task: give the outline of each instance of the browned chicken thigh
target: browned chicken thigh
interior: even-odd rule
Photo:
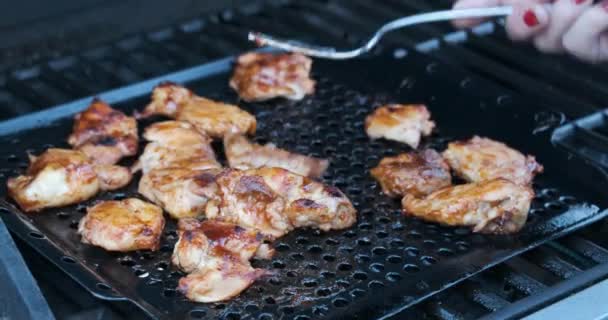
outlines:
[[[153,170],[148,173],[143,175],[139,183],[138,192],[152,202],[164,208],[171,217],[178,219],[186,217],[194,217],[202,215],[210,198],[216,197],[217,189],[215,181],[215,177],[221,170],[211,164],[207,169],[197,164],[197,167],[193,169],[188,167],[173,167]]]
[[[138,144],[137,124],[135,118],[127,116],[123,113],[110,107],[110,106],[101,100],[95,99],[87,109],[75,116],[75,121],[72,134],[68,137],[68,142],[73,148],[81,151],[87,155],[92,161],[98,164],[113,164],[119,161],[122,157],[136,155]]]
[[[146,106],[144,110],[139,116],[144,117],[155,115],[164,115],[173,119],[188,122],[195,126],[195,128],[213,138],[221,138],[225,135],[231,133],[254,134],[256,129],[256,120],[254,116],[236,106],[207,99],[196,95],[188,89],[178,85],[170,83],[165,83],[157,86],[154,90],[152,96],[152,102]]]
[[[425,105],[412,105],[390,104],[378,108],[370,115],[366,118],[365,125],[366,132],[369,137],[373,139],[383,138],[404,143],[416,149],[420,143],[421,137],[430,135],[435,126],[434,122],[430,120],[430,113]]]
[[[293,100],[301,100],[304,96],[314,93],[315,81],[310,78],[310,72],[312,63],[311,59],[301,54],[295,53],[284,53],[280,54],[270,53],[247,53],[238,57],[235,69],[229,84],[239,95],[244,101],[260,101],[272,99],[278,97],[282,97]]]
[[[158,250],[161,235],[165,224],[162,209],[154,205],[135,198],[118,201],[103,201],[87,209],[87,214],[80,220],[78,232],[82,237],[82,242],[101,247],[109,251],[119,251],[124,252],[138,250]]]
[[[486,138],[476,136],[469,140],[449,143],[447,150],[443,152],[443,156],[447,161],[452,169],[461,177],[466,180],[472,182],[476,182],[501,178],[507,179],[518,184],[527,185],[531,183],[535,175],[543,171],[543,166],[536,162],[533,156],[526,156],[502,143]]]
[[[409,194],[417,197],[424,196],[434,191],[451,185],[451,181],[450,168],[440,154],[430,148],[420,152],[412,152],[406,153],[393,157],[386,157],[381,160],[378,166],[371,170],[371,174],[380,184],[384,193],[391,197],[397,197]]]
[[[501,178],[479,182],[453,186],[439,190],[421,199],[408,194],[403,198],[402,203],[405,214],[414,216],[424,220],[452,226],[462,226],[471,227],[474,232],[501,234],[507,234],[519,231],[525,224],[530,206],[534,193],[531,188],[517,184]]]
[[[230,167],[244,170],[265,167],[277,167],[285,169],[300,175],[316,178],[320,177],[328,167],[329,163],[326,159],[319,159],[289,152],[285,150],[278,148],[272,144],[260,145],[250,142],[245,136],[239,135],[229,135],[224,138],[224,150]]]
[[[182,167],[186,165],[192,167],[193,163],[197,162],[206,167],[211,166],[220,167],[219,163],[217,163],[215,154],[211,146],[211,139],[206,135],[198,131],[192,124],[181,121],[166,121],[153,124],[146,128],[143,135],[145,139],[149,141],[144,150],[137,163],[133,168],[134,171],[141,169],[144,175],[154,169],[160,169],[172,167]]]
[[[271,252],[268,245],[262,243],[263,237],[256,232],[232,224],[210,220],[202,221],[190,218],[186,218],[179,221],[178,229],[179,239],[175,246],[172,258],[173,263],[189,275],[180,279],[178,288],[188,299],[199,302],[212,302],[226,300],[239,294],[253,283],[259,276],[264,275],[265,271],[253,268],[248,261],[258,253],[263,253],[262,258],[269,258]]]
[[[44,208],[63,206],[80,202],[89,199],[101,190],[111,190],[123,187],[131,181],[131,173],[127,168],[111,165],[94,165],[88,157],[80,151],[73,150],[50,148],[39,156],[30,156],[30,165],[25,174],[8,180],[7,185],[9,194],[25,212],[39,211]]]
[[[237,224],[244,227],[253,228],[268,236],[279,237],[297,227],[314,227],[325,231],[333,229],[343,229],[352,226],[356,221],[356,211],[347,197],[336,188],[319,183],[281,168],[261,168],[248,170],[226,169],[216,178],[218,189],[218,196],[208,203],[205,211],[207,218],[221,220]]]

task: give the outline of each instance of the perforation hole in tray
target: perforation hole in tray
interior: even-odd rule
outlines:
[[[271,142],[287,149],[330,158],[331,164],[323,179],[326,183],[337,186],[349,196],[359,211],[357,225],[350,229],[326,233],[309,230],[296,230],[274,242],[275,255],[271,261],[255,260],[254,267],[271,271],[271,276],[261,278],[234,300],[218,304],[191,304],[176,290],[179,278],[185,276],[171,264],[171,254],[177,238],[175,222],[169,219],[158,251],[118,254],[113,261],[132,277],[135,287],[144,282],[146,290],[155,290],[156,302],[164,308],[182,306],[189,317],[212,319],[250,315],[259,319],[305,317],[300,306],[293,303],[295,298],[313,302],[314,307],[309,312],[315,319],[328,314],[335,308],[346,310],[358,299],[376,295],[385,287],[400,285],[416,277],[418,272],[438,266],[444,260],[458,257],[485,240],[484,235],[472,241],[470,229],[441,227],[401,215],[399,201],[385,197],[367,171],[377,164],[384,154],[392,155],[408,150],[398,144],[380,140],[370,141],[363,131],[363,121],[374,105],[381,103],[382,98],[372,98],[327,81],[323,96],[316,95],[299,102],[282,101],[254,104],[242,103],[243,107],[257,114],[264,114],[254,141],[261,143]],[[553,215],[578,202],[576,198],[544,185],[535,185],[537,198],[530,216]],[[83,204],[58,210],[52,214],[53,220],[61,222],[61,231],[70,230],[70,240],[78,239],[76,232],[79,220],[86,212],[86,207],[94,203],[94,199]],[[135,182],[129,189],[104,193],[102,199],[122,199],[137,195]],[[422,142],[427,145],[443,149],[453,138],[436,134]],[[15,153],[15,157],[0,159],[11,170],[15,170],[27,155]],[[21,141],[24,150],[32,148],[38,152],[43,149],[34,142]],[[235,101],[234,93],[220,93],[217,98],[224,101]],[[284,118],[287,113],[302,120],[285,126]],[[76,260],[71,257],[63,257],[64,264],[75,264]],[[430,66],[431,72],[440,72],[439,66]],[[300,111],[305,103],[306,111]],[[339,112],[347,108],[348,112]]]

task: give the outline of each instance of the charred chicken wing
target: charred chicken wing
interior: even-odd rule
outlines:
[[[181,121],[164,121],[152,125],[146,128],[144,134],[144,138],[149,141],[133,170],[141,169],[144,175],[154,169],[189,166],[196,162],[201,162],[203,166],[212,165],[220,167],[216,160],[215,154],[211,146],[211,139],[206,135],[198,131],[192,124]]]
[[[278,97],[282,97],[293,100],[301,100],[306,95],[314,93],[315,82],[310,77],[310,72],[312,63],[311,59],[303,55],[296,53],[272,54],[274,53],[247,53],[239,57],[232,77],[230,81],[230,87],[237,91],[240,97],[246,101],[259,101],[266,100]]]
[[[451,185],[451,180],[450,169],[444,159],[434,150],[429,149],[419,152],[412,152],[406,153],[393,157],[387,157],[382,159],[379,165],[371,170],[371,174],[380,184],[384,193],[391,197],[403,196],[409,194],[417,197],[424,196],[437,190]]]
[[[412,105],[390,104],[376,109],[373,113],[366,118],[365,127],[368,136],[373,139],[383,138],[400,142],[407,144],[413,148],[417,148],[420,142],[422,136],[429,136],[435,126],[434,122],[430,120],[431,114],[424,105]]]
[[[103,201],[87,209],[87,215],[82,218],[79,224],[78,232],[82,237],[82,242],[101,247],[109,251],[157,250],[159,246],[160,238],[165,224],[162,209],[154,205],[135,198],[118,201]]]
[[[135,118],[127,116],[123,113],[110,107],[110,106],[101,100],[95,99],[89,107],[84,111],[76,115],[72,134],[68,137],[68,143],[75,149],[82,151],[94,162],[98,164],[113,164],[119,161],[123,156],[131,156],[136,154],[138,145],[137,124]]]
[[[9,194],[25,212],[39,211],[44,208],[63,206],[80,202],[90,198],[101,190],[113,190],[128,184],[131,178],[131,174],[127,168],[110,165],[94,165],[86,155],[80,151],[51,148],[39,156],[30,156],[30,165],[25,174],[8,180],[7,185]]]
[[[220,138],[229,133],[254,134],[256,129],[256,120],[254,116],[236,106],[207,99],[196,95],[186,88],[170,83],[164,83],[155,88],[152,95],[152,102],[148,104],[140,116],[145,117],[153,115],[164,115],[174,119],[191,123],[200,131],[213,138]]]
[[[266,235],[274,237],[280,237],[296,227],[314,227],[326,231],[332,229],[341,229],[351,227],[356,221],[356,212],[353,206],[346,196],[336,188],[324,185],[281,168],[261,168],[247,170],[227,169],[216,177],[219,196],[208,203],[206,209],[206,216],[210,219],[217,219],[237,224],[244,227],[254,228]]]
[[[498,178],[480,182],[454,186],[439,190],[421,199],[416,198],[412,195],[407,195],[403,198],[402,203],[405,213],[425,220],[451,226],[463,226],[472,227],[474,232],[501,234],[507,234],[519,231],[525,224],[530,206],[534,193],[531,188],[516,184],[508,180]]]
[[[190,218],[180,219],[178,226],[179,240],[175,246],[172,258],[173,263],[189,275],[180,279],[178,288],[188,299],[199,302],[212,302],[226,300],[239,294],[249,286],[260,276],[264,274],[263,270],[253,268],[248,261],[258,252],[269,253],[268,245],[262,243],[262,236],[256,232],[231,224],[211,220],[201,221]]]
[[[476,136],[469,140],[450,143],[446,151],[444,151],[443,156],[448,162],[450,166],[459,176],[468,181],[472,182],[476,182],[501,178],[507,179],[517,184],[526,185],[530,184],[534,176],[543,171],[542,165],[538,164],[533,156],[526,156],[502,143],[486,138],[482,138]]]
[[[289,152],[285,150],[278,148],[272,144],[260,145],[250,142],[245,136],[239,135],[229,135],[224,138],[224,149],[230,167],[241,169],[251,169],[263,167],[277,167],[286,169],[297,174],[314,178],[320,177],[327,168],[329,164],[328,160],[315,158]]]

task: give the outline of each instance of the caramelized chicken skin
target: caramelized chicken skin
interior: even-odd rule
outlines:
[[[221,220],[237,224],[244,227],[254,228],[266,235],[274,237],[280,237],[296,227],[314,227],[325,231],[333,229],[343,229],[352,226],[356,221],[356,211],[347,197],[335,187],[327,186],[281,168],[265,168],[245,170],[227,169],[216,177],[218,188],[218,197],[208,203],[205,211],[207,218]]]
[[[253,268],[248,261],[258,252],[264,252],[268,259],[268,245],[262,243],[262,236],[256,232],[232,224],[210,220],[202,221],[190,218],[180,219],[178,226],[179,239],[175,246],[172,258],[172,262],[182,270],[190,274],[180,280],[178,289],[191,300],[199,302],[212,302],[226,300],[239,294],[249,286],[260,276],[266,273],[262,270]]]
[[[329,164],[327,160],[310,157],[294,153],[278,148],[272,144],[260,145],[250,142],[245,136],[239,135],[229,135],[224,138],[224,150],[230,167],[244,170],[265,167],[277,167],[286,169],[297,174],[313,178],[317,178],[321,176],[327,168]]]
[[[203,215],[205,209],[208,201],[217,195],[217,187],[215,183],[215,177],[221,170],[212,163],[206,168],[199,163],[195,163],[196,168],[184,167],[173,167],[153,170],[143,175],[139,183],[138,192],[152,202],[164,208],[171,217],[178,219],[186,217],[194,217]]]
[[[131,174],[127,168],[110,165],[103,165],[97,166],[91,163],[90,159],[81,151],[51,148],[39,156],[30,156],[30,165],[25,174],[8,180],[7,185],[9,194],[25,212],[39,211],[44,208],[63,206],[80,202],[89,199],[101,190],[111,190],[123,187],[131,180]]]
[[[75,121],[72,134],[68,137],[68,143],[75,149],[82,151],[94,162],[98,164],[113,164],[119,161],[123,156],[131,156],[136,154],[138,145],[137,124],[135,118],[127,116],[123,113],[110,107],[110,106],[101,100],[95,99],[87,109],[75,116]]]
[[[404,143],[415,149],[419,144],[422,136],[429,136],[435,126],[434,122],[430,120],[430,113],[425,105],[412,105],[390,104],[378,108],[370,115],[366,118],[365,125],[366,132],[369,137],[373,139],[383,138]]]
[[[144,110],[139,116],[144,117],[155,115],[164,115],[174,119],[191,123],[200,131],[213,138],[221,138],[225,135],[231,133],[254,134],[256,129],[256,120],[254,116],[236,106],[215,101],[198,96],[186,88],[172,83],[164,83],[157,86],[153,91],[151,103],[146,106]]]
[[[149,141],[133,170],[136,171],[140,169],[145,174],[154,169],[160,169],[172,167],[180,167],[187,166],[192,167],[191,163],[198,162],[204,163],[204,166],[213,165],[218,168],[221,166],[217,163],[215,154],[211,146],[211,139],[206,135],[198,131],[192,124],[181,121],[165,121],[153,124],[146,128],[143,135],[145,139]]]
[[[392,157],[386,157],[381,160],[378,166],[371,170],[371,174],[380,184],[384,193],[391,197],[403,196],[407,193],[417,197],[424,196],[434,191],[451,185],[451,181],[450,168],[440,154],[432,149],[427,149],[423,151],[405,153]]]
[[[536,174],[541,173],[543,169],[542,165],[538,164],[533,156],[526,156],[502,143],[486,138],[475,136],[469,140],[450,143],[446,151],[443,152],[443,156],[447,161],[452,169],[461,177],[466,180],[472,182],[476,182],[501,178],[507,179],[518,184],[529,185]]]
[[[530,188],[501,178],[479,182],[453,186],[439,190],[421,199],[408,194],[403,198],[402,203],[404,211],[407,215],[411,215],[424,220],[452,226],[463,226],[472,227],[474,232],[501,234],[515,233],[523,227],[526,221],[529,208],[535,192]]]
[[[238,58],[234,72],[229,84],[239,95],[244,101],[259,101],[266,100],[278,97],[282,97],[293,100],[301,100],[305,95],[314,93],[315,81],[310,78],[310,72],[312,63],[311,59],[301,54],[295,53],[284,53],[280,54],[268,53],[247,53]]]
[[[162,209],[154,205],[135,198],[130,198],[119,201],[103,201],[87,209],[87,213],[79,223],[78,232],[82,237],[82,242],[101,247],[109,251],[157,250],[159,246],[161,234],[165,224]]]

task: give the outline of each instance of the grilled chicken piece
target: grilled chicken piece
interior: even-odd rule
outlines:
[[[409,194],[418,197],[424,196],[437,190],[451,185],[451,181],[450,168],[440,154],[431,148],[420,152],[412,152],[406,153],[393,157],[386,157],[381,160],[379,165],[371,170],[371,174],[380,184],[385,194],[391,197],[403,196]]]
[[[278,97],[282,97],[293,100],[301,100],[305,95],[314,93],[315,81],[310,78],[310,72],[312,63],[311,59],[301,54],[295,53],[285,53],[281,54],[265,53],[247,53],[239,57],[232,77],[229,84],[239,95],[244,101],[260,101],[272,99]]]
[[[443,156],[448,162],[451,168],[462,178],[470,182],[476,182],[501,178],[507,179],[515,183],[523,185],[529,185],[535,175],[543,171],[543,166],[536,162],[533,156],[526,156],[502,143],[486,138],[476,136],[467,141],[454,142],[449,144],[447,150],[443,152]]]
[[[343,229],[352,226],[356,221],[356,212],[350,201],[341,191],[334,187],[327,186],[281,168],[261,168],[248,170],[227,169],[215,178],[219,189],[218,197],[208,202],[206,209],[206,216],[210,219],[217,219],[237,224],[244,227],[254,228],[266,235],[273,237],[280,237],[294,228],[301,227],[314,227],[326,231],[332,229]]]
[[[221,171],[215,164],[209,164],[206,168],[197,162],[195,168],[185,167],[174,167],[153,170],[148,173],[143,175],[139,183],[138,192],[154,203],[162,207],[168,212],[171,217],[178,219],[186,217],[194,217],[202,215],[209,199],[216,196],[217,188],[215,181],[215,177]]]
[[[164,115],[177,120],[186,121],[194,125],[199,131],[204,133],[213,138],[220,138],[229,133],[254,134],[256,129],[256,120],[254,116],[236,106],[207,99],[196,95],[191,91],[181,86],[170,83],[164,83],[157,86],[154,90],[152,96],[152,102],[146,106],[143,112],[137,116],[144,117],[155,115]]]
[[[435,222],[451,226],[463,226],[472,227],[474,232],[501,234],[515,233],[523,227],[526,221],[531,202],[534,196],[533,190],[526,186],[519,185],[505,179],[496,179],[480,182],[454,186],[439,190],[421,199],[407,194],[401,202],[405,213],[428,221]]]
[[[264,167],[277,167],[286,169],[297,174],[314,178],[320,177],[328,167],[329,163],[326,159],[319,159],[289,152],[279,148],[272,144],[260,145],[250,142],[245,136],[239,135],[229,135],[224,138],[224,150],[230,167],[241,169],[243,170]]]
[[[9,194],[25,212],[31,212],[38,211],[44,208],[65,206],[89,199],[101,190],[111,190],[123,187],[131,180],[131,174],[127,168],[110,165],[95,166],[85,154],[81,151],[51,148],[39,156],[30,156],[30,165],[25,174],[8,180],[7,185]]]
[[[179,289],[188,299],[198,302],[215,302],[229,299],[239,294],[253,283],[259,276],[264,275],[265,271],[253,268],[248,261],[259,251],[268,252],[268,245],[262,243],[262,236],[254,231],[244,229],[235,225],[211,220],[201,221],[190,218],[180,219],[178,226],[179,239],[175,246],[172,258],[173,263],[189,275],[179,280]]]
[[[98,164],[113,164],[119,161],[122,157],[136,155],[138,144],[137,124],[135,118],[127,116],[123,113],[110,107],[110,106],[101,100],[95,99],[86,110],[76,115],[72,134],[68,137],[68,143],[75,149],[82,151],[94,162]]]
[[[390,104],[378,108],[370,115],[366,118],[365,125],[366,132],[369,137],[373,139],[383,138],[404,143],[415,149],[419,144],[422,136],[429,136],[435,126],[434,122],[430,120],[430,113],[425,105],[412,105]]]
[[[119,201],[103,201],[87,209],[87,215],[80,220],[78,232],[82,237],[82,242],[101,247],[109,251],[157,250],[159,246],[161,234],[165,224],[162,209],[154,205],[135,198],[130,198]]]
[[[152,125],[146,128],[144,134],[144,138],[150,142],[146,146],[136,165],[133,167],[133,171],[142,170],[143,174],[146,174],[152,170],[173,167],[191,166],[193,162],[202,162],[203,166],[212,165],[220,167],[219,163],[217,163],[215,154],[211,146],[211,139],[205,134],[198,131],[192,124],[181,121],[164,121]]]

